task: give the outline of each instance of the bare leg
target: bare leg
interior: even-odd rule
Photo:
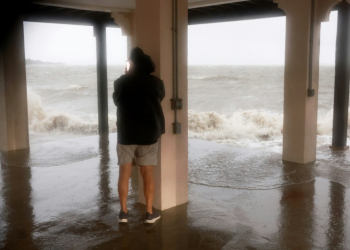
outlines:
[[[129,187],[129,180],[131,175],[132,169],[132,162],[125,164],[120,166],[119,169],[118,192],[120,201],[121,209],[121,210],[127,213],[128,212],[126,204]]]
[[[153,206],[154,192],[154,183],[153,168],[155,168],[151,165],[147,165],[145,166],[140,166],[141,176],[142,174],[143,182],[144,194],[146,202],[146,205],[147,213],[148,211],[151,215],[153,213],[152,206]]]

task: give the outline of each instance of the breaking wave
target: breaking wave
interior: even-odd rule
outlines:
[[[325,114],[318,118],[318,127],[317,134],[320,135],[330,135],[332,134],[333,122],[333,109],[331,109]],[[348,112],[349,113],[348,118],[348,132],[350,129],[350,108]],[[349,136],[349,131],[348,134]]]
[[[250,142],[273,141],[282,137],[283,133],[283,115],[259,110],[239,110],[230,115],[226,114],[219,114],[215,112],[197,112],[193,110],[188,110],[189,136],[191,138],[208,140],[213,141],[219,141],[237,144],[242,144],[241,142],[245,140],[250,140]],[[333,118],[333,112],[332,110],[318,118],[318,123],[317,134],[320,136],[328,136],[332,134]],[[348,123],[350,125],[350,114]]]
[[[282,135],[282,129],[283,119],[282,115],[255,110],[237,111],[230,115],[220,114],[213,112],[197,112],[190,109],[188,113],[189,125],[189,136],[193,138],[202,139],[213,141],[228,141],[232,140],[236,141],[242,139],[251,139],[257,141],[264,141],[271,140]]]
[[[274,142],[274,145],[280,145],[283,131],[283,115],[276,113],[260,110],[239,110],[230,114],[221,114],[214,112],[197,112],[193,110],[188,110],[188,129],[190,138],[201,139],[238,145],[253,147],[252,143],[265,143]],[[36,132],[61,132],[69,134],[73,133],[75,134],[90,135],[98,133],[98,124],[97,117],[92,117],[84,118],[64,112],[55,111],[44,108],[41,97],[32,91],[28,91],[29,130]],[[319,140],[328,140],[332,132],[333,118],[333,112],[330,111],[319,118],[318,129]],[[109,115],[109,122],[110,132],[116,132],[116,119],[115,115]],[[71,89],[80,89],[75,87]],[[349,125],[350,123],[350,114],[349,116]],[[271,145],[266,146],[271,148]]]
[[[29,129],[36,132],[50,132],[57,131],[69,133],[74,133],[90,135],[91,134],[97,134],[98,130],[98,125],[97,118],[84,119],[80,117],[63,112],[56,111],[52,111],[47,109],[43,106],[41,97],[32,91],[28,91],[28,107]],[[115,124],[116,118],[110,115],[109,119],[110,131],[115,132],[116,131]]]
[[[88,88],[87,86],[75,85],[71,85],[67,88],[70,90],[79,90],[83,89]]]
[[[191,80],[199,80],[210,81],[215,80],[213,81],[218,80],[239,80],[239,78],[232,76],[218,75],[214,75],[216,76],[189,76],[188,79]]]

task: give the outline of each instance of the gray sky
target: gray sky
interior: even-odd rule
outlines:
[[[285,17],[263,19],[189,26],[188,47],[188,59],[190,65],[282,65],[284,61],[285,35]],[[96,60],[95,47],[95,40],[92,27],[71,25],[37,23],[25,22],[24,27],[26,58],[51,62],[62,62],[68,64],[95,64]],[[335,60],[335,48],[337,17],[337,13],[332,11],[330,21],[322,24],[321,37],[321,43],[320,64],[333,65]],[[108,64],[124,64],[127,57],[126,52],[126,37],[122,36],[120,29],[112,28],[107,28],[107,42]]]

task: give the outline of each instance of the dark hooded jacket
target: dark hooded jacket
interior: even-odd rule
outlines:
[[[164,84],[162,80],[150,74],[155,68],[154,64],[150,57],[146,55],[141,55],[136,58],[131,58],[135,66],[134,71],[123,75],[114,82],[114,89],[113,98],[114,102],[117,107],[117,125],[118,143],[125,145],[149,145],[157,142],[158,138],[165,132],[165,123],[161,103],[165,95]]]

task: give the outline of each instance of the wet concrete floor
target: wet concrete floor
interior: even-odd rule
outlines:
[[[319,249],[350,249],[350,233],[349,212],[350,152],[331,152],[326,145],[318,149],[318,160],[315,164],[303,165],[283,163],[279,154],[239,148],[196,140],[190,140],[189,153],[189,203],[162,212],[162,219],[153,225],[144,225],[142,221],[145,210],[144,206],[136,202],[138,194],[137,167],[133,173],[128,204],[131,214],[128,225],[119,225],[117,219],[119,208],[117,189],[118,169],[115,149],[116,141],[115,134],[105,137],[93,136],[32,145],[30,152],[25,150],[5,154],[1,153],[0,186],[0,249],[16,250],[49,249],[179,249],[202,249],[296,249],[300,250]]]

